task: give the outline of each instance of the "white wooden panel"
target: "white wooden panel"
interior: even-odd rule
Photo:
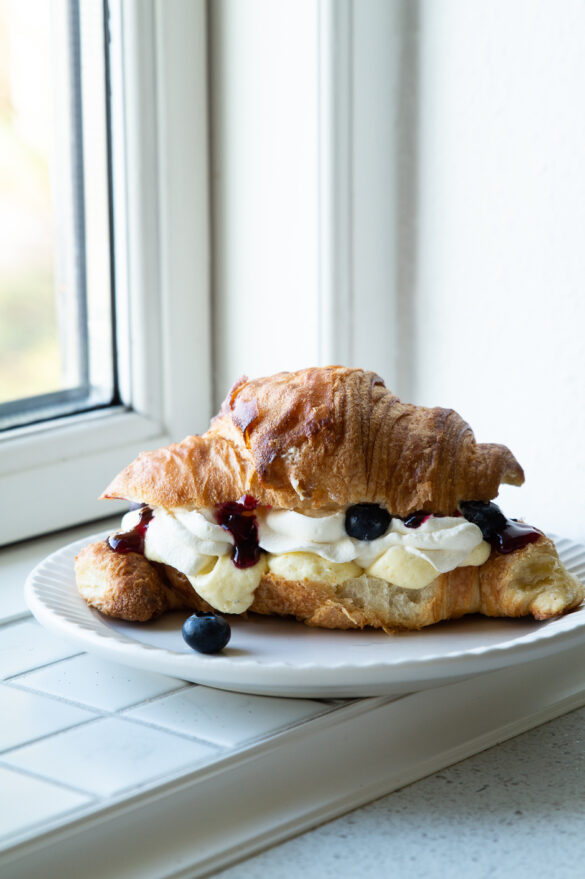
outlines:
[[[403,367],[396,294],[400,268],[401,194],[397,157],[400,147],[399,115],[402,68],[409,62],[403,56],[401,4],[379,0],[322,0],[320,26],[320,230],[321,360],[372,369],[382,375],[389,387],[397,387]]]
[[[216,404],[241,373],[253,377],[315,364],[318,359],[318,125],[317,5],[311,0],[245,0],[218,0],[210,5],[212,70],[212,181],[214,189],[214,324]]]

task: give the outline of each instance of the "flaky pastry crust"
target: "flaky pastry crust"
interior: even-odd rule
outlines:
[[[359,502],[381,503],[395,516],[405,516],[419,509],[449,515],[461,500],[488,501],[496,496],[501,483],[520,485],[524,480],[523,470],[507,447],[495,444],[477,444],[470,426],[452,409],[419,407],[401,402],[375,373],[341,367],[307,369],[250,381],[244,377],[234,385],[207,432],[167,447],[143,453],[114,479],[102,496],[128,499],[157,507],[190,509],[213,506],[251,493],[261,505],[306,512],[342,509]]]
[[[543,535],[534,543],[504,556],[494,551],[481,567],[461,567],[440,576],[422,590],[410,590],[391,586],[382,580],[364,575],[336,586],[312,581],[288,581],[269,573],[264,575],[256,591],[249,611],[267,615],[290,616],[311,626],[339,629],[379,628],[389,631],[420,629],[440,621],[477,613],[489,616],[516,617],[531,615],[538,620],[544,620],[576,607],[584,598],[584,587],[562,566],[553,542]],[[127,620],[144,621],[158,617],[167,610],[214,610],[195,591],[187,578],[172,567],[149,562],[137,553],[116,554],[104,540],[83,549],[76,559],[76,572],[79,591],[88,603],[107,615]]]

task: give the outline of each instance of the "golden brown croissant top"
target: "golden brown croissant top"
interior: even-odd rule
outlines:
[[[405,516],[419,509],[450,515],[461,500],[489,500],[497,495],[500,483],[521,485],[525,474],[511,452],[504,445],[476,443],[471,429],[454,410],[420,407],[402,403],[375,373],[335,366],[302,370],[249,381],[244,377],[234,385],[206,433],[152,452],[144,452],[114,479],[102,497],[119,497],[165,507],[207,507],[252,494],[260,504],[305,512],[343,508],[359,502],[377,502],[396,516]]]

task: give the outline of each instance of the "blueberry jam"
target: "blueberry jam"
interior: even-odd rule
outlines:
[[[414,529],[419,527],[426,521],[431,517],[431,514],[424,511],[416,511],[403,519],[403,522],[406,527]]]
[[[115,534],[110,536],[107,541],[111,549],[119,553],[127,553],[134,552],[144,554],[144,543],[146,531],[149,523],[153,516],[153,510],[144,504],[141,508],[140,518],[138,522],[132,530]]]
[[[503,554],[510,553],[527,545],[536,541],[542,534],[542,532],[530,525],[514,520],[507,520],[507,524],[504,530],[496,535],[490,542],[493,547]]]
[[[388,511],[376,504],[368,503],[360,503],[349,507],[346,512],[345,521],[345,530],[349,536],[362,541],[372,541],[384,535],[388,529],[392,517]]]
[[[498,506],[491,502],[468,501],[459,503],[461,511],[466,519],[475,524],[481,529],[483,538],[495,549],[503,554],[510,553],[538,540],[543,533],[527,524],[513,520],[507,519]]]
[[[234,537],[234,549],[232,561],[237,568],[246,568],[255,565],[260,557],[260,550],[258,542],[258,529],[256,517],[253,512],[258,505],[257,501],[249,495],[244,495],[239,502],[228,502],[218,505],[215,509],[214,513],[217,523]]]

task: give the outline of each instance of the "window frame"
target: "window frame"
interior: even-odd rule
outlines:
[[[121,405],[6,431],[0,440],[1,545],[113,514],[123,504],[103,504],[96,499],[114,474],[135,457],[138,449],[154,448],[206,428],[211,413],[210,250],[208,172],[208,120],[205,0],[112,0],[106,8],[113,87],[111,91],[113,224],[112,243],[116,300],[115,316]]]
[[[374,370],[384,377],[389,387],[397,390],[412,361],[402,342],[401,321],[409,317],[407,297],[411,236],[402,236],[401,227],[412,227],[407,199],[416,194],[414,181],[399,165],[400,154],[414,151],[398,131],[407,49],[401,37],[408,10],[384,0],[321,0],[314,3],[250,1],[247,15],[240,4],[220,0],[210,5],[212,112],[214,116],[212,148],[214,168],[213,195],[215,346],[216,406],[237,376],[315,365],[341,364]],[[316,96],[313,148],[300,148],[295,126],[307,119],[297,108],[311,104]],[[315,181],[315,191],[291,192],[291,182],[302,174]],[[283,26],[296,7],[304,12],[303,30]],[[270,104],[271,91],[262,89],[262,78],[278,82],[283,95]],[[261,185],[264,166],[274,191],[254,196]],[[315,240],[296,234],[304,213]],[[279,59],[295,58],[303,73],[299,76],[291,60],[281,66]],[[308,67],[315,82],[305,77]],[[285,182],[278,186],[278,172]]]
[[[319,347],[321,364],[338,363],[377,371],[394,390],[404,384],[405,375],[410,369],[410,358],[405,360],[402,341],[407,325],[408,295],[404,282],[405,264],[412,255],[409,238],[400,230],[413,207],[416,185],[399,165],[404,153],[414,153],[413,145],[408,139],[413,120],[404,120],[408,64],[404,33],[410,11],[385,0],[318,0],[319,75]],[[414,169],[414,156],[407,167]]]

